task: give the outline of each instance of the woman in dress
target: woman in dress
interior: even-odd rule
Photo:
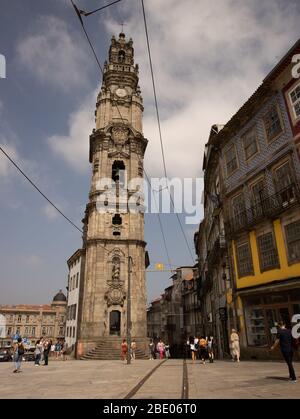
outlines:
[[[127,357],[128,346],[127,345],[126,339],[123,339],[121,346],[121,359],[124,361],[126,361]]]
[[[232,328],[232,332],[230,338],[230,342],[232,361],[238,360],[236,361],[239,362],[240,362],[240,349],[239,336],[236,330]]]

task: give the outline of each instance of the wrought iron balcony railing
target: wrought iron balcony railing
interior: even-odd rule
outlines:
[[[283,212],[287,209],[299,203],[299,192],[295,184],[290,184],[290,185],[280,190],[275,194],[261,200],[259,203],[248,208],[244,211],[240,213],[235,217],[231,219],[227,225],[229,231],[228,232],[231,236],[243,230],[249,229],[259,222],[266,218],[273,218]]]

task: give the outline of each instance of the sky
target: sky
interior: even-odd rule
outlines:
[[[161,121],[167,168],[169,178],[201,178],[204,147],[212,124],[225,124],[261,83],[263,79],[299,37],[300,4],[298,0],[185,0],[144,0],[148,22],[148,27]],[[101,85],[101,75],[84,36],[69,0],[2,0],[0,18],[0,53],[6,58],[6,79],[0,79],[0,144],[54,203],[80,227],[88,197],[91,169],[88,159],[89,136],[94,126],[94,115],[96,96]],[[67,285],[67,260],[81,245],[81,234],[70,225],[25,181],[0,152],[0,304],[38,304],[49,303],[56,292]],[[149,141],[145,157],[145,167],[151,178],[164,176],[149,67],[141,4],[141,0],[124,0],[98,13],[87,17],[84,21],[101,63],[106,59],[112,35],[118,36],[123,21],[125,35],[134,39],[135,59],[140,68],[140,84],[144,101],[144,135]],[[161,214],[172,265],[191,265],[192,260],[174,214]],[[156,214],[146,214],[145,236],[151,262],[168,262]],[[169,283],[170,273],[147,273],[148,302],[157,297]],[[78,7],[88,11],[109,3],[111,0],[74,0]],[[190,247],[193,252],[193,236],[198,224],[185,224],[185,216],[180,215]],[[196,199],[202,214],[201,194],[197,193]]]

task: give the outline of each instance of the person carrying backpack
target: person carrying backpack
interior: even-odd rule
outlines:
[[[207,341],[204,336],[202,336],[199,342],[200,354],[200,359],[205,366],[205,362],[207,353]]]
[[[15,370],[12,372],[17,373],[21,372],[21,364],[23,356],[25,352],[25,350],[24,346],[22,342],[22,339],[23,338],[19,337],[16,344],[14,346],[14,354]]]

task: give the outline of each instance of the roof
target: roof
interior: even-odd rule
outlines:
[[[273,82],[276,78],[291,62],[292,56],[300,51],[300,39],[293,45],[293,46],[265,78],[262,83],[244,104],[232,117],[218,134],[214,135],[210,135],[209,144],[219,144],[229,133],[236,132],[247,122],[252,118],[258,106],[265,101],[268,97],[272,95],[272,91],[270,88]],[[204,164],[207,164],[207,158]]]
[[[0,305],[0,311],[4,310],[13,311],[54,311],[51,305],[32,305],[21,304],[17,305]]]
[[[83,249],[79,249],[75,251],[72,256],[68,259],[67,263],[69,268],[70,268],[70,266],[74,261],[80,257],[81,257],[82,253],[83,253]]]
[[[66,302],[67,300],[67,299],[63,292],[62,291],[61,289],[54,297],[53,300],[53,302]]]

